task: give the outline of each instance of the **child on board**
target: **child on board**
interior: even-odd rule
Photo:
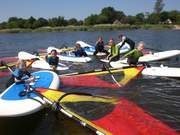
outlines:
[[[57,56],[57,52],[54,48],[52,51],[51,49],[50,55],[49,53],[46,57],[46,59],[50,66],[53,70],[56,70],[59,62],[59,57]]]
[[[8,87],[14,83],[20,84],[23,83],[29,83],[34,81],[34,77],[27,71],[26,61],[24,60],[18,60],[17,64],[16,65],[16,69],[14,71],[10,71],[12,72],[12,76],[11,77],[6,84],[6,87]]]
[[[107,50],[104,49],[104,42],[102,37],[99,37],[97,42],[96,43],[94,55],[95,55],[99,52],[102,52],[107,54],[108,55],[109,54]]]
[[[87,57],[87,54],[78,42],[77,44],[76,42],[75,47],[73,53],[74,53],[76,57]]]
[[[113,42],[115,41],[111,38],[109,41],[108,45],[111,46],[110,50],[110,54],[107,56],[107,59],[110,61],[108,62],[115,61],[119,60],[120,56],[120,50],[119,52],[120,47]]]
[[[144,46],[146,44],[142,41],[141,40],[138,44],[137,48],[136,48],[124,55],[121,59],[128,58],[127,61],[127,62],[130,66],[134,66],[137,65],[138,61],[140,57],[147,54],[151,54],[153,52],[146,52],[148,51],[144,50]]]
[[[129,44],[130,48],[130,51],[134,49],[135,47],[135,42],[131,39],[121,34],[120,36],[119,34],[119,38],[121,42],[122,43],[117,45],[120,45],[120,48],[124,46],[122,45],[125,45],[125,43]]]

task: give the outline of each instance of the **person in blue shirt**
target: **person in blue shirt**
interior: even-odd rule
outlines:
[[[14,79],[14,82],[17,83],[24,83],[33,82],[34,81],[34,77],[29,73],[31,72],[28,72],[26,64],[26,61],[24,60],[19,60],[16,65],[16,69],[13,71],[12,75]]]
[[[51,53],[46,56],[46,60],[49,64],[52,69],[55,70],[56,70],[59,62],[59,57],[57,55],[57,51],[55,49],[51,50]]]
[[[87,54],[84,50],[79,43],[76,43],[75,48],[73,52],[74,53],[76,57],[87,57]]]
[[[34,77],[30,74],[31,73],[27,71],[26,61],[24,60],[18,60],[17,65],[16,63],[16,68],[13,72],[11,69],[12,75],[9,80],[8,80],[6,84],[6,88],[7,88],[14,83],[18,84],[29,83],[34,81]]]

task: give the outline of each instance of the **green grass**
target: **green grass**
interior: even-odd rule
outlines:
[[[97,24],[99,25],[87,26],[83,26],[85,25],[79,26],[74,26],[58,27],[43,27],[35,29],[22,29],[18,28],[12,29],[4,29],[0,30],[1,33],[12,33],[29,32],[59,32],[76,31],[109,31],[116,30],[135,29],[149,29],[158,30],[169,29],[173,29],[174,27],[174,25],[157,24],[154,25],[150,24],[136,25],[122,24],[118,25],[114,24]]]

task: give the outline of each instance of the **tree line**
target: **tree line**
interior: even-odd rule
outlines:
[[[40,18],[37,19],[31,16],[30,18],[26,19],[15,17],[10,17],[7,22],[4,22],[0,23],[0,29],[13,28],[19,28],[34,29],[42,27],[55,27],[72,25],[74,26],[87,25],[85,26],[100,24],[114,24],[112,23],[121,24],[139,25],[142,24],[160,24],[165,23],[180,24],[180,11],[175,10],[171,11],[162,11],[163,7],[162,0],[157,0],[157,1],[154,8],[154,12],[152,13],[147,13],[149,12],[143,13],[139,13],[134,16],[128,15],[124,15],[126,14],[122,11],[118,11],[116,10],[112,7],[106,7],[101,10],[100,14],[92,14],[84,19],[85,20],[77,20],[76,18],[66,19],[62,16],[51,18],[50,19]]]

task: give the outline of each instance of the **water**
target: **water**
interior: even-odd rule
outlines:
[[[15,34],[1,33],[0,36],[0,57],[12,56],[16,56],[18,52],[22,50],[30,52],[36,51],[38,49],[45,49],[49,46],[53,46],[57,47],[68,46],[72,47],[77,40],[81,40],[86,42],[90,44],[94,44],[98,36],[103,36],[105,42],[107,42],[110,37],[114,38],[117,43],[118,41],[118,35],[122,33],[130,37],[137,42],[143,40],[146,44],[146,48],[153,48],[156,50],[161,50],[180,49],[180,31],[176,30],[155,31],[151,30],[126,30],[122,31],[100,32],[73,32],[55,33],[57,32],[49,33],[19,33]],[[119,97],[119,96],[127,98],[134,102],[146,111],[172,128],[177,129],[175,130],[180,131],[180,80],[160,77],[154,77],[140,76],[126,87],[125,90],[120,89],[116,90],[106,89],[84,88],[66,87],[60,86],[65,91],[83,91],[89,92],[93,94],[103,95],[107,95]],[[0,121],[0,134],[4,135],[9,134],[14,134],[15,132],[19,134],[24,134],[39,135],[43,134],[52,135],[68,135],[93,134],[90,130],[82,127],[72,120],[65,117],[61,114],[59,116],[59,120],[57,120],[53,112],[47,110],[43,110],[43,111],[29,116],[18,118],[9,119],[1,118]],[[76,65],[71,63],[66,63],[72,65],[70,71],[65,72],[81,71],[85,71],[103,67],[96,57],[92,57],[94,61],[92,63],[80,64]],[[151,65],[158,65],[163,64],[169,66],[180,67],[180,62],[179,57],[175,57],[165,61],[155,62]],[[0,77],[1,83],[0,88],[1,90],[5,88],[5,83],[8,78],[6,77]],[[59,74],[65,73],[62,70]]]

